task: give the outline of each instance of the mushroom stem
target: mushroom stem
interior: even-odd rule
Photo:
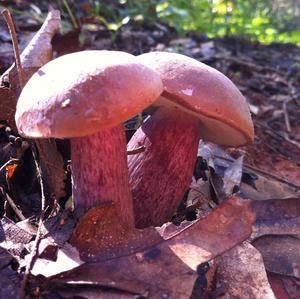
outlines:
[[[129,149],[144,146],[146,150],[136,155],[128,155],[129,177],[130,185],[132,193],[136,227],[141,228],[153,225],[158,226],[170,220],[177,208],[186,190],[190,184],[197,155],[197,151],[200,138],[199,129],[199,120],[175,108],[167,108],[161,107],[155,112],[153,116],[140,127],[133,136],[128,145]]]
[[[134,221],[132,199],[129,187],[125,136],[122,124],[112,128],[104,129],[97,133],[92,135],[71,139],[72,176],[73,184],[73,194],[75,210],[78,214],[92,207],[98,206],[105,203],[114,203],[121,219],[124,223],[130,227],[134,226]]]

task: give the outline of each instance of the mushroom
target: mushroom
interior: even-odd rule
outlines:
[[[136,226],[140,228],[160,225],[170,220],[190,183],[197,155],[197,151],[200,138],[225,146],[241,146],[253,141],[254,131],[249,109],[245,99],[233,83],[224,75],[218,71],[196,60],[180,54],[163,52],[150,52],[138,57],[140,62],[152,68],[160,74],[164,86],[164,90],[161,96],[153,106],[154,113],[136,132],[128,144],[129,149],[144,147],[144,151],[137,154],[128,156],[129,174],[132,193]]]
[[[83,51],[62,56],[46,64],[35,73],[25,86],[17,103],[16,124],[21,135],[34,138],[71,138],[71,149],[73,192],[75,211],[80,214],[89,208],[110,202],[115,204],[119,213],[118,217],[127,225],[132,227],[134,222],[131,193],[129,187],[125,137],[122,122],[136,114],[155,101],[163,89],[160,77],[156,72],[138,62],[136,57],[127,53],[115,51],[98,51]]]

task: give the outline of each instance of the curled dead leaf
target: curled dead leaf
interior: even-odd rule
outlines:
[[[27,82],[34,72],[43,65],[52,59],[52,49],[51,40],[55,33],[57,33],[60,27],[60,11],[51,9],[44,23],[40,29],[35,35],[31,41],[21,54],[21,61],[24,72],[25,82]],[[14,64],[0,77],[0,102],[1,104],[0,119],[7,120],[12,128],[16,129],[14,118],[17,100],[20,90],[16,66]]]
[[[251,232],[251,228],[254,218],[249,202],[232,196],[205,218],[176,227],[170,223],[158,228],[149,228],[142,231],[138,230],[129,231],[123,228],[116,217],[111,217],[114,209],[110,206],[95,208],[88,212],[88,217],[83,217],[78,226],[72,238],[72,243],[79,249],[82,259],[97,262],[87,263],[73,270],[52,277],[51,281],[59,287],[84,285],[86,288],[98,286],[98,296],[103,292],[103,287],[134,294],[147,295],[147,298],[174,298],[178,299],[189,298],[197,277],[197,265],[207,261],[247,239]],[[117,236],[112,235],[110,231],[118,232]]]

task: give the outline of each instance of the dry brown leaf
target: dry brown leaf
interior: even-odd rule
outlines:
[[[38,150],[40,157],[40,162],[42,170],[44,181],[45,190],[46,194],[51,196],[55,195],[56,199],[65,196],[65,185],[66,175],[64,169],[64,163],[62,155],[58,151],[56,143],[54,139],[47,139],[45,140],[36,140],[35,144],[37,145]]]
[[[80,286],[72,286],[74,287],[70,288],[61,289],[59,290],[59,294],[64,298],[78,298],[99,299],[137,299],[136,295],[131,293],[127,293],[111,289],[107,290],[104,289],[100,287],[91,288],[87,288]]]
[[[282,178],[289,182],[299,186],[300,178],[300,166],[298,162],[299,160],[299,146],[293,144],[282,137],[278,137],[282,134],[276,134],[276,130],[270,130],[268,125],[265,125],[271,120],[266,118],[265,120],[266,124],[261,125],[260,121],[255,124],[256,139],[260,141],[252,145],[247,146],[247,153],[245,162],[250,165],[272,175]],[[276,195],[271,198],[279,198],[281,197]],[[296,109],[294,113],[297,114]],[[292,136],[295,135],[293,131]]]
[[[33,235],[27,232],[16,225],[16,224],[6,217],[3,217],[0,222],[0,248],[7,250],[10,253],[18,259],[19,259],[26,244],[29,243],[33,236]]]
[[[35,35],[31,41],[21,54],[21,61],[24,72],[25,82],[27,82],[34,72],[43,65],[52,59],[52,50],[51,41],[54,34],[58,32],[60,25],[60,12],[56,10],[50,10],[44,23],[40,29]],[[16,128],[14,117],[16,106],[18,95],[19,97],[20,89],[16,67],[14,63],[0,78],[0,100],[1,106],[0,115],[0,119],[8,121],[11,127]]]
[[[274,198],[300,197],[300,189],[296,188],[285,183],[269,177],[265,177],[262,175],[251,170],[257,177],[255,184],[256,189],[246,183],[242,183],[240,188],[241,194],[247,198],[257,200],[262,200]]]
[[[300,239],[290,236],[264,236],[257,239],[252,243],[260,252],[262,254],[265,266],[268,271],[284,275],[293,276],[300,279]]]
[[[14,271],[8,268],[4,272],[4,270],[0,272],[0,298],[19,298],[20,289],[18,279]]]
[[[229,196],[234,193],[234,188],[239,187],[241,183],[243,168],[243,156],[240,156],[238,159],[234,160],[230,166],[225,170],[224,177],[224,191],[227,196]]]
[[[116,217],[111,218],[111,211],[112,207],[102,208],[103,212],[95,210],[89,215],[89,219],[85,218],[81,221],[77,230],[72,240],[79,248],[82,259],[97,259],[102,262],[88,263],[75,269],[52,278],[53,282],[66,285],[77,285],[110,287],[130,293],[143,295],[148,294],[148,298],[168,298],[185,299],[190,297],[197,275],[196,269],[198,265],[211,259],[246,239],[251,232],[251,228],[254,218],[249,206],[249,202],[232,197],[206,217],[191,223],[187,223],[180,227],[169,224],[157,229],[151,228],[140,231],[129,232],[120,225]],[[88,246],[93,246],[93,250],[87,250]],[[98,295],[103,294],[100,287]],[[115,231],[115,235],[111,232]]]
[[[276,298],[269,284],[261,255],[255,248],[248,243],[245,242],[241,245],[239,245],[228,251],[218,258],[218,279],[221,284],[224,295],[219,297],[223,299],[243,298],[244,299],[274,299]]]
[[[77,267],[84,262],[80,260],[78,251],[67,242],[71,235],[75,225],[75,220],[66,212],[61,212],[55,216],[47,219],[44,221],[41,229],[42,235],[39,245],[37,258],[31,273],[35,275],[41,274],[46,277]],[[30,250],[29,250],[29,255],[25,257],[22,262],[26,265],[26,261],[30,255]],[[27,248],[32,248],[34,241],[33,241],[27,245]]]
[[[257,163],[260,168],[249,166],[251,165],[243,164],[239,157],[236,161],[229,153],[233,154],[235,156],[240,156],[244,153],[240,150],[233,151],[229,149],[226,150],[219,146],[206,142],[201,142],[197,153],[206,160],[209,166],[214,169],[218,180],[222,181],[219,185],[213,182],[216,186],[213,189],[218,189],[218,193],[222,193],[220,191],[228,189],[227,194],[235,186],[239,186],[240,192],[245,198],[260,200],[272,198],[283,198],[300,196],[300,187],[292,181],[290,183],[288,175],[278,175],[269,169],[268,170],[260,169],[261,163]],[[245,180],[246,176],[245,175],[253,177],[254,178]],[[241,182],[240,175],[243,169],[243,176]],[[297,174],[299,177],[299,170]],[[224,187],[222,184],[224,181]]]
[[[300,235],[300,198],[287,198],[285,199],[273,199],[261,201],[254,201],[251,203],[254,212],[256,216],[256,221],[253,227],[252,239],[265,235]]]
[[[60,28],[60,21],[61,23],[60,12],[51,8],[42,26],[29,43],[24,50],[21,55],[22,65],[24,69],[30,69],[32,68],[37,69],[39,68],[48,62],[53,58],[52,44],[51,43],[54,34],[58,32]]]
[[[11,125],[14,129],[16,128],[14,119],[16,103],[16,99],[10,89],[0,86],[0,108],[1,106],[0,113],[0,119],[3,120],[7,120]]]
[[[66,271],[73,269],[84,263],[79,256],[78,250],[70,245],[71,244],[66,243],[61,249],[57,245],[53,247],[55,251],[55,259],[53,260],[49,259],[49,257],[44,258],[44,254],[45,250],[43,252],[40,256],[36,261],[31,271],[32,275],[42,275],[46,277],[52,276],[60,273]],[[51,244],[48,239],[43,239],[40,245],[43,249],[47,249]]]
[[[13,259],[12,255],[11,255],[7,252],[8,251],[1,248],[0,249],[0,269],[4,269],[11,263]]]
[[[268,273],[268,279],[274,293],[277,299],[291,299],[294,297],[290,297],[285,288],[282,280],[282,276],[274,274],[275,273]],[[297,296],[296,298],[293,299],[297,299]],[[300,297],[300,292],[299,295]]]
[[[289,298],[292,299],[299,299],[300,297],[300,279],[295,278],[293,277],[285,276],[281,276],[282,281],[285,289],[289,295]]]
[[[185,211],[186,212],[194,210],[197,208],[200,210],[200,214],[201,216],[211,211],[212,207],[215,207],[216,205],[210,198],[210,186],[208,181],[203,181],[205,180],[200,179],[196,181],[193,179],[191,186],[190,184],[190,189],[187,196]]]

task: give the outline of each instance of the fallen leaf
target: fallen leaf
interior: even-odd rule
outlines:
[[[245,197],[250,199],[259,200],[264,200],[274,198],[280,198],[295,197],[300,196],[300,188],[296,188],[288,184],[266,176],[264,176],[252,170],[249,170],[254,174],[255,174],[257,178],[255,181],[255,188],[254,188],[248,184],[242,182],[240,189],[241,194]]]
[[[39,244],[38,253],[38,257],[35,262],[31,274],[38,275],[40,274],[46,277],[60,273],[77,267],[84,262],[80,260],[78,250],[67,243],[74,228],[75,224],[75,220],[66,212],[62,212],[53,217],[50,218],[45,221],[42,226],[42,237]],[[30,253],[28,254],[21,263],[25,266]],[[34,241],[26,246],[30,249]]]
[[[217,297],[226,299],[235,298],[267,299],[276,299],[268,281],[262,258],[260,253],[253,246],[246,242],[235,247],[223,254],[217,259],[218,267],[218,276],[217,278],[222,287],[223,296]]]
[[[53,277],[51,281],[59,286],[68,286],[72,287],[82,285],[87,287],[100,286],[130,293],[143,295],[147,294],[148,298],[174,298],[178,299],[189,298],[198,275],[196,271],[198,265],[211,259],[246,239],[251,234],[251,225],[254,219],[249,206],[249,202],[232,197],[217,208],[205,218],[189,223],[185,223],[179,227],[169,224],[156,229],[152,228],[128,232],[118,224],[119,220],[115,217],[111,218],[112,206],[101,207],[92,209],[92,214],[88,212],[89,217],[84,217],[72,238],[72,243],[78,247],[82,258],[86,260],[98,260],[98,262],[87,263],[75,269]],[[126,243],[126,236],[129,236],[128,245]],[[98,295],[102,294],[99,288]]]
[[[256,201],[252,201],[251,203],[254,212],[256,216],[256,221],[253,227],[253,231],[251,239],[254,239],[264,235],[300,235],[300,198],[287,198],[285,199],[273,199]]]
[[[282,136],[282,132],[279,130],[272,130],[268,125],[255,122],[256,139],[260,141],[252,145],[247,146],[247,153],[245,157],[245,163],[251,167],[258,168],[265,173],[281,178],[299,187],[300,175],[299,154],[299,146],[295,145],[288,141]],[[276,198],[281,196],[271,196]],[[295,110],[295,115],[298,113]],[[297,118],[295,117],[295,124]]]
[[[14,129],[16,129],[15,124],[14,118],[15,112],[16,103],[16,99],[12,92],[7,88],[3,86],[0,86],[0,100],[1,106],[0,119],[3,120],[7,120]]]
[[[20,289],[19,286],[20,283],[18,278],[16,276],[16,272],[8,268],[4,269],[5,270],[0,271],[0,298],[19,298]]]
[[[286,276],[282,276],[282,278],[283,284],[288,294],[291,299],[299,299],[300,297],[300,279],[299,279],[292,277]]]
[[[33,219],[28,218],[22,221],[17,222],[16,225],[27,232],[32,235],[36,235],[37,231],[37,227],[32,223],[35,223],[31,220]]]
[[[22,53],[21,56],[22,67],[26,70],[27,69],[34,69],[36,70],[48,62],[53,58],[52,44],[51,43],[53,36],[59,31],[61,24],[61,19],[59,10],[57,10],[50,8],[49,12],[42,26],[41,27],[31,40]]]
[[[216,205],[210,198],[209,182],[207,181],[203,181],[201,178],[196,181],[193,180],[188,193],[186,202],[185,211],[187,213],[196,209],[197,208],[201,210],[201,215],[206,214],[211,211],[212,207],[215,207]]]
[[[8,252],[18,259],[19,259],[22,252],[25,248],[25,245],[30,242],[33,236],[33,235],[27,232],[19,227],[13,222],[5,216],[1,219],[0,224],[0,248],[7,250]]]
[[[243,157],[244,157],[242,152],[236,152],[238,157],[234,158],[229,154],[229,150],[226,150],[220,146],[207,142],[200,142],[198,150],[198,156],[201,156],[207,163],[209,167],[209,171],[204,172],[208,178],[212,188],[213,193],[212,194],[215,198],[215,202],[221,202],[227,197],[238,191],[243,177]],[[197,172],[201,172],[199,168]],[[199,165],[195,166],[198,167]]]
[[[241,182],[243,170],[243,156],[242,156],[237,159],[233,161],[231,165],[225,170],[224,177],[223,182],[224,180],[224,191],[227,196],[229,196],[234,193],[234,188],[239,187]]]
[[[57,10],[50,10],[44,23],[28,45],[21,54],[21,60],[23,71],[24,69],[25,82],[27,82],[34,72],[43,65],[52,59],[52,51],[51,40],[55,33],[58,32],[60,25],[60,12]],[[0,102],[1,104],[0,119],[7,120],[12,128],[16,129],[14,118],[17,100],[20,90],[16,66],[14,64],[0,77]]]
[[[54,139],[47,139],[43,140],[36,140],[35,142],[37,146],[40,156],[40,162],[42,170],[44,181],[45,193],[53,196],[53,194],[58,198],[65,196],[65,185],[66,175],[64,169],[64,163],[62,155],[58,151],[56,143]]]
[[[293,276],[300,279],[300,239],[290,236],[262,236],[254,241],[252,244],[262,254],[265,266],[268,271],[284,275]]]
[[[198,155],[204,158],[208,164],[215,172],[210,178],[214,190],[217,195],[222,198],[232,190],[234,186],[238,186],[239,190],[243,197],[258,200],[262,199],[294,197],[300,196],[300,186],[287,180],[290,177],[281,174],[276,176],[276,172],[269,170],[271,169],[264,170],[264,168],[260,169],[247,164],[242,164],[239,158],[236,161],[231,155],[242,157],[240,156],[244,154],[242,150],[225,149],[217,145],[206,142],[201,142],[198,149]],[[228,172],[228,186],[226,187],[225,172]],[[230,180],[230,173],[237,178],[231,179]],[[292,163],[296,164],[291,161],[285,161],[284,164]],[[240,185],[239,183],[241,170],[242,174]],[[260,162],[256,165],[263,165]],[[299,177],[299,170],[296,172]]]
[[[272,273],[268,273],[268,279],[272,289],[277,299],[292,299],[287,292],[284,286],[283,282],[281,278],[282,276]]]
[[[31,274],[36,275],[42,275],[46,277],[49,277],[60,273],[66,271],[76,268],[80,265],[84,263],[79,256],[78,250],[67,243],[61,248],[52,245],[55,250],[55,259],[51,260],[47,257],[45,257],[45,250],[49,249],[50,245],[51,244],[47,243],[44,250],[41,254],[39,258],[35,261],[34,265],[31,271]]]
[[[5,268],[11,263],[13,259],[12,255],[11,255],[5,250],[0,248],[0,269],[4,269]]]
[[[101,298],[102,299],[137,299],[136,295],[131,293],[127,293],[115,290],[113,288],[108,290],[100,286],[96,286],[93,288],[87,288],[84,286],[71,286],[73,287],[67,286],[69,287],[59,289],[58,292],[63,298],[74,298],[78,297],[80,298],[97,299]],[[142,297],[140,298],[144,298],[146,297]]]

